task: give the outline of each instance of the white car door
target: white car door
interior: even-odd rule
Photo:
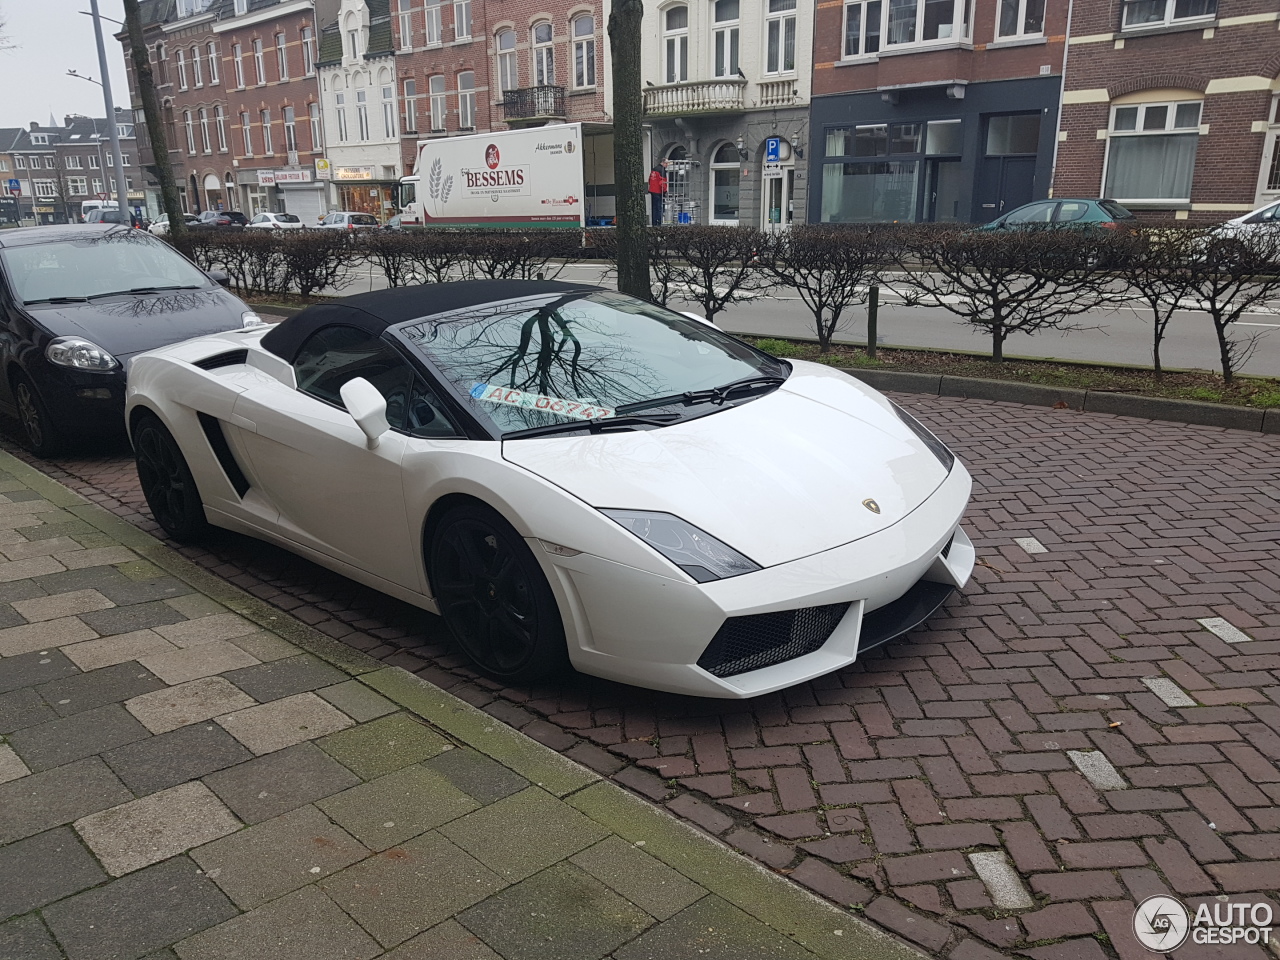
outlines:
[[[277,534],[416,593],[422,590],[419,519],[411,523],[406,511],[401,465],[409,437],[390,430],[371,451],[364,434],[341,405],[339,389],[346,381],[363,375],[388,398],[388,420],[403,422],[414,374],[409,364],[385,343],[351,327],[333,326],[320,329],[304,344],[294,364],[299,386],[296,391],[279,382],[254,387],[239,396],[234,410],[258,489],[279,509]]]

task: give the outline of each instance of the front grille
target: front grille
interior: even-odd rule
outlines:
[[[728,677],[767,667],[814,652],[823,646],[848,610],[850,602],[732,618],[727,619],[698,660],[697,665],[717,677]]]

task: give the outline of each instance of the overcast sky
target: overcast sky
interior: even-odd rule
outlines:
[[[28,126],[31,121],[46,124],[51,113],[60,123],[67,114],[105,116],[102,89],[95,84],[66,76],[67,69],[101,80],[92,19],[77,12],[90,9],[89,0],[0,0],[0,19],[4,20],[6,38],[15,48],[0,53],[0,127]],[[122,49],[112,34],[122,28],[104,19],[104,39],[111,72],[112,93],[116,106],[129,107],[129,100]],[[123,20],[123,0],[99,0],[99,12],[105,17]]]

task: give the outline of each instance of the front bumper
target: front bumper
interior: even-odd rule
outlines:
[[[944,482],[924,503],[893,526],[843,546],[739,577],[700,584],[661,576],[585,554],[570,558],[551,555],[531,543],[547,574],[562,610],[571,661],[584,673],[669,692],[717,698],[753,698],[848,666],[862,653],[918,625],[969,579],[975,560],[974,547],[959,525],[971,491],[971,479],[959,462]],[[789,647],[804,652],[758,669],[718,676],[698,663],[728,619],[842,605],[845,610],[819,643]]]

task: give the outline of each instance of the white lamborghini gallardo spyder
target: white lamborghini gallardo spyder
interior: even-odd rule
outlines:
[[[636,685],[697,696],[745,699],[839,669],[925,621],[971,575],[975,551],[959,524],[972,488],[969,474],[942,442],[905,411],[844,373],[818,364],[777,360],[707,324],[614,292],[553,281],[480,281],[393,289],[314,306],[275,326],[206,336],[139,355],[129,367],[127,416],[142,486],[155,518],[176,541],[195,539],[211,524],[272,542],[339,573],[443,617],[462,651],[486,674],[509,683],[528,683],[566,667]]]

